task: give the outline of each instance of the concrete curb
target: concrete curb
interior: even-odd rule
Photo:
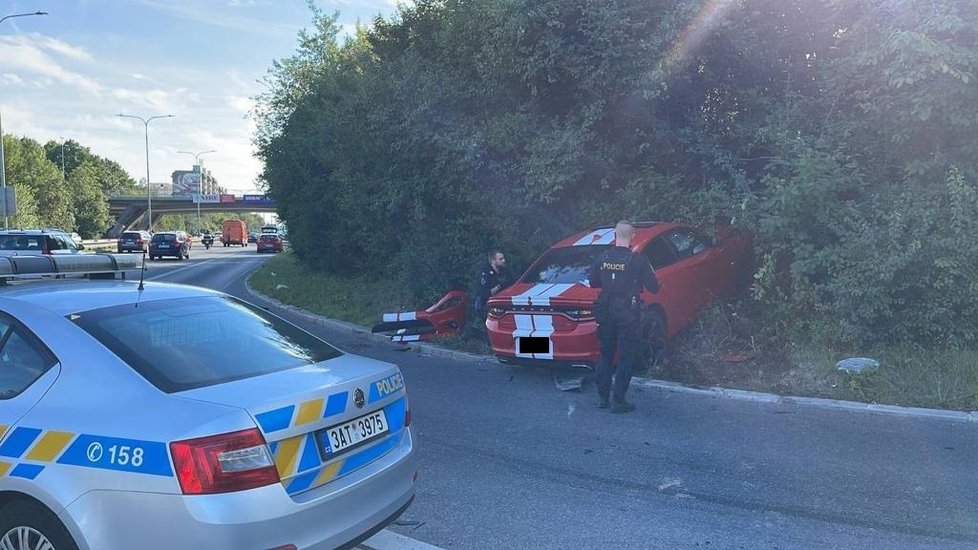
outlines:
[[[631,383],[635,387],[664,390],[671,392],[759,403],[780,404],[825,409],[916,418],[930,418],[978,424],[978,411],[968,412],[866,403],[831,399],[793,396],[782,396],[775,394],[718,387],[705,388],[688,386],[673,382],[634,376]],[[258,301],[262,301],[290,311],[316,324],[361,335],[374,341],[392,344],[387,336],[372,333],[365,327],[320,316],[264,295],[254,290],[245,278],[245,288]],[[421,355],[468,361],[497,363],[492,357],[442,348],[423,342],[412,342],[410,348]]]
[[[387,335],[372,333],[368,328],[348,322],[329,318],[309,312],[300,308],[267,296],[253,289],[247,279],[245,279],[246,290],[254,297],[256,302],[264,302],[289,311],[315,324],[328,327],[335,330],[348,332],[363,338],[380,343],[385,343],[395,347]],[[457,360],[495,362],[494,358],[476,354],[443,348],[422,342],[411,342],[406,348],[420,355],[446,358]]]
[[[805,407],[919,418],[930,418],[972,423],[978,423],[978,411],[970,412],[876,404],[821,398],[790,396],[717,387],[705,388],[690,387],[672,382],[637,377],[632,380],[632,386],[638,387],[664,390],[677,393],[682,393],[760,403],[781,404]]]

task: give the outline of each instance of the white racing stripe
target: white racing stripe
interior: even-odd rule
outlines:
[[[512,297],[511,300],[513,305],[530,305],[529,301],[531,297],[547,291],[554,285],[550,284],[537,284],[520,294]]]
[[[396,322],[403,321],[416,320],[417,316],[417,311],[412,312],[392,313],[387,313],[383,314],[383,322]]]
[[[530,297],[531,305],[538,306],[550,306],[550,299],[558,296],[575,285],[573,284],[554,284],[544,292],[536,296]]]
[[[575,285],[566,283],[565,284],[537,284],[524,292],[511,298],[512,304],[517,305],[550,306],[550,298],[558,296]]]
[[[614,228],[607,228],[605,229],[598,229],[586,235],[574,243],[573,246],[580,246],[604,244],[609,244],[613,242],[615,237]]]
[[[553,322],[553,317],[550,315],[517,315],[515,317],[517,328],[513,331],[514,343],[514,352],[518,358],[543,359],[553,359],[553,342],[551,337],[554,331]],[[521,337],[546,337],[549,342],[550,353],[545,354],[533,353],[523,353],[519,352],[519,343],[517,339]]]

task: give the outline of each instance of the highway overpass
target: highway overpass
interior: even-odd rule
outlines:
[[[124,231],[130,229],[148,229],[148,200],[146,196],[121,196],[109,198],[109,208],[116,221],[108,233],[108,238],[117,238]],[[220,195],[220,201],[199,203],[201,213],[216,212],[250,212],[254,213],[269,212],[276,212],[275,202],[262,195],[246,195],[242,196]],[[197,212],[198,204],[192,197],[152,197],[153,225],[157,222],[161,216],[169,214],[188,214]]]

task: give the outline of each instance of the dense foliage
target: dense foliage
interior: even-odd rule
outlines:
[[[112,222],[108,207],[107,196],[114,194],[134,193],[135,183],[117,163],[94,154],[87,148],[72,140],[61,143],[52,141],[42,145],[31,138],[3,135],[6,183],[16,189],[17,214],[8,218],[9,227],[33,228],[54,227],[77,232],[86,238],[101,237]]]
[[[397,278],[422,302],[450,286],[469,286],[488,247],[498,246],[523,263],[555,240],[581,228],[618,219],[674,219],[700,223],[730,220],[754,232],[758,269],[753,295],[783,329],[813,330],[845,345],[902,340],[928,345],[974,340],[977,333],[978,225],[978,3],[947,0],[419,0],[392,19],[382,19],[341,42],[336,17],[313,9],[313,28],[301,33],[296,55],[275,63],[258,102],[256,143],[268,191],[277,201],[299,259],[326,272]]]

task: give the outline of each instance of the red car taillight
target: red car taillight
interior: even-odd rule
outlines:
[[[489,316],[497,319],[503,317],[506,313],[508,309],[496,306],[492,306],[494,307],[489,307],[488,312]]]
[[[260,431],[256,428],[246,430],[170,443],[170,448],[178,479],[184,494],[212,494],[246,490],[280,482],[280,477]]]

